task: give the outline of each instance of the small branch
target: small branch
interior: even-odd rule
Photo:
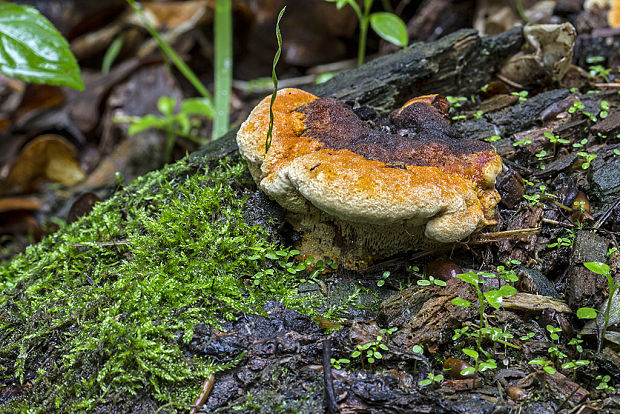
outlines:
[[[331,338],[326,338],[323,342],[323,368],[325,388],[327,412],[330,414],[334,414],[338,413],[334,388],[332,376],[331,365]]]

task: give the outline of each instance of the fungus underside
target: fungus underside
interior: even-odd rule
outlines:
[[[245,312],[260,314],[266,300],[276,299],[306,315],[317,314],[317,296],[298,294],[299,276],[288,272],[264,257],[280,247],[269,241],[265,228],[247,225],[241,212],[248,195],[231,187],[233,181],[251,185],[244,162],[224,160],[209,170],[184,160],[140,178],[105,202],[97,205],[90,215],[62,229],[0,267],[0,386],[22,382],[28,390],[1,407],[0,411],[45,412],[60,410],[65,412],[88,411],[110,398],[131,399],[140,390],[161,404],[172,404],[183,410],[198,396],[201,382],[211,373],[230,368],[237,360],[215,362],[185,355],[182,347],[192,339],[195,324],[204,323],[214,327]],[[252,285],[251,277],[267,267],[273,267],[275,273],[262,275],[260,286]],[[283,259],[292,261],[291,253],[287,253]],[[111,241],[124,241],[114,246]]]

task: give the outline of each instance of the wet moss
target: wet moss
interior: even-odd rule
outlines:
[[[198,393],[202,382],[209,374],[233,367],[237,359],[216,362],[184,352],[184,345],[191,340],[195,324],[202,323],[216,327],[224,320],[232,320],[244,312],[259,313],[267,300],[275,299],[307,315],[314,314],[317,297],[297,294],[298,278],[293,270],[291,252],[274,244],[263,227],[250,225],[243,220],[242,209],[250,193],[232,182],[250,183],[243,163],[224,160],[210,169],[186,160],[140,178],[107,201],[96,205],[91,214],[64,228],[0,267],[0,388],[5,390],[0,396],[0,412],[92,411],[110,405],[136,411],[151,410],[165,406],[167,411],[186,410]]]

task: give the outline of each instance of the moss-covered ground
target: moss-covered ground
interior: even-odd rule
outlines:
[[[0,389],[11,390],[0,403],[0,412],[65,412],[90,411],[112,401],[145,396],[157,406],[185,411],[199,393],[201,383],[209,374],[233,367],[237,359],[216,362],[188,355],[182,346],[192,339],[194,326],[199,323],[217,327],[222,321],[232,319],[243,313],[260,313],[266,300],[275,299],[307,315],[312,313],[315,297],[297,295],[299,265],[292,264],[292,252],[277,247],[264,229],[245,222],[241,211],[249,193],[236,183],[251,183],[244,164],[237,161],[222,161],[209,168],[185,160],[139,179],[93,209],[91,214],[57,232],[0,267]]]

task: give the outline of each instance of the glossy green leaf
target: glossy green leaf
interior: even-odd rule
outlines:
[[[184,100],[181,104],[181,112],[192,115],[202,115],[208,118],[212,118],[214,110],[213,103],[211,99],[200,97],[195,98],[189,98]]]
[[[593,272],[601,275],[605,275],[610,273],[610,269],[608,265],[603,263],[597,262],[584,262],[583,265],[589,270]]]
[[[576,314],[579,319],[595,319],[597,316],[597,312],[595,309],[588,307],[582,307],[577,310]]]
[[[472,303],[466,300],[459,297],[452,299],[451,302],[453,305],[463,307],[468,307],[472,305]]]
[[[71,51],[67,42],[51,23],[34,8],[10,3],[0,3],[0,71],[8,76],[18,78],[28,82],[67,86],[80,90],[85,89],[78,65]]]
[[[457,274],[456,277],[463,281],[472,285],[477,286],[480,282],[477,274],[476,274],[472,272],[467,272],[469,273]]]
[[[474,359],[477,360],[479,357],[479,353],[476,351],[472,349],[468,348],[463,348],[462,351],[465,355],[469,356]]]
[[[408,40],[406,25],[399,17],[392,13],[385,12],[371,13],[370,19],[370,23],[373,30],[381,37],[385,40],[398,46],[404,47],[407,46]]]

